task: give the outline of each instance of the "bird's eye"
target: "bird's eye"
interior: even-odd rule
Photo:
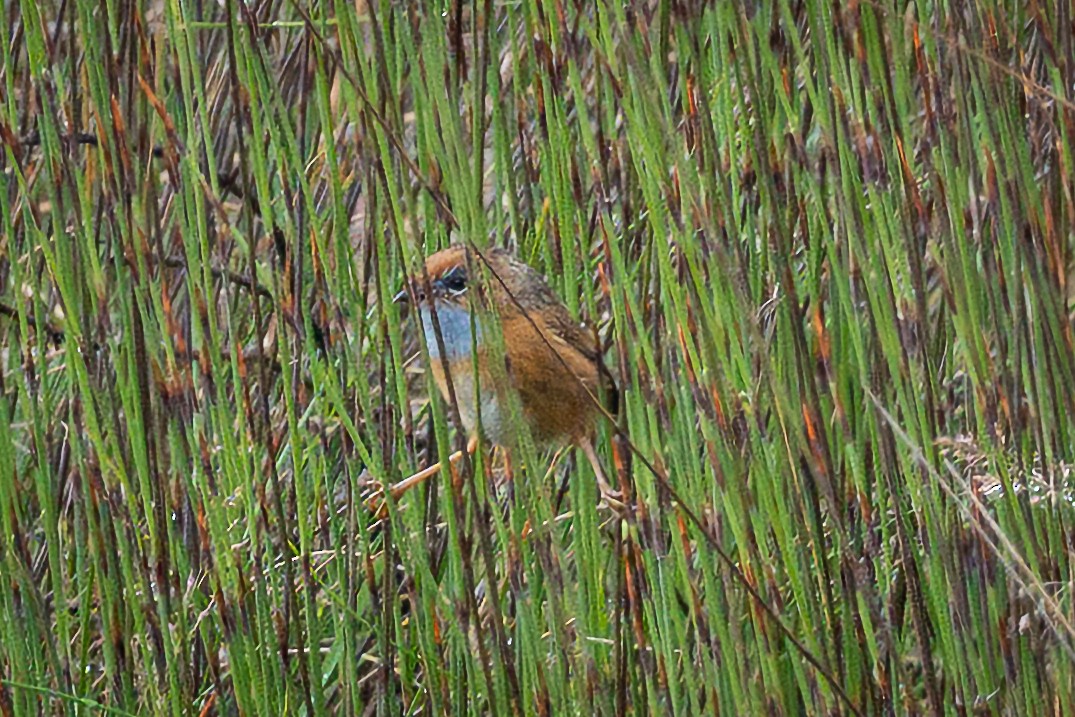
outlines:
[[[445,288],[452,292],[456,293],[464,291],[466,288],[466,277],[458,272],[453,272],[453,273],[443,278],[443,283]]]

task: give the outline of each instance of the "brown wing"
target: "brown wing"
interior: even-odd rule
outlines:
[[[495,263],[502,262],[511,266],[517,276],[512,282],[511,290],[515,300],[506,297],[499,304],[503,307],[511,307],[506,313],[513,313],[521,306],[540,306],[545,329],[570,347],[574,347],[584,360],[596,369],[597,385],[588,386],[593,391],[604,394],[605,408],[615,416],[619,412],[619,394],[615,381],[603,362],[592,333],[572,318],[561,300],[551,289],[542,275],[530,266],[519,261],[503,250],[497,250],[494,255]],[[495,289],[502,293],[503,287],[493,278]]]
[[[587,360],[595,365],[600,386],[590,388],[599,388],[599,396],[603,394],[605,407],[612,415],[618,415],[619,407],[619,393],[615,380],[605,365],[592,333],[572,319],[563,305],[557,302],[556,309],[547,313],[546,322],[549,330],[570,345],[578,347],[579,351]]]

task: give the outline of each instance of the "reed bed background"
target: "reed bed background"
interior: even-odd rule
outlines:
[[[703,2],[182,0],[4,0],[0,33],[0,714],[757,715],[1069,715],[1075,713],[1072,547],[1075,384],[1073,337],[1073,20],[1068,2]],[[587,461],[527,451],[510,466],[487,456],[390,504],[383,522],[362,501],[376,489],[435,461],[460,440],[425,374],[414,329],[389,300],[423,256],[453,240],[511,247],[546,275],[574,313],[599,327],[623,395],[617,425],[603,425],[599,450],[610,472],[633,489],[626,521],[599,509]]]

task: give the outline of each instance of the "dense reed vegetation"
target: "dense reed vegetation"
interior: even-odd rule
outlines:
[[[898,715],[1075,714],[1071,473],[1075,450],[1073,17],[1067,2],[719,2],[272,0],[4,0],[0,33],[0,714]],[[624,519],[598,507],[591,465],[573,452],[485,454],[393,502],[379,522],[366,499],[465,441],[431,391],[415,329],[390,299],[424,256],[453,240],[510,247],[544,273],[574,313],[599,329],[623,396],[617,422],[602,425],[599,452],[608,471],[631,490]]]

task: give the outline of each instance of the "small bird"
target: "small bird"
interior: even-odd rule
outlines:
[[[514,442],[513,425],[507,411],[508,391],[516,392],[523,417],[536,444],[542,448],[574,444],[581,448],[594,469],[602,496],[611,506],[621,506],[618,493],[608,484],[592,443],[600,410],[594,399],[602,400],[611,414],[619,405],[615,383],[602,360],[592,333],[575,321],[541,274],[503,249],[469,250],[465,245],[455,244],[428,257],[424,271],[410,279],[411,294],[416,303],[430,358],[429,369],[443,397],[450,402],[449,374],[463,427],[470,434],[472,447],[479,427],[491,444],[509,447]],[[499,320],[506,362],[500,371],[496,369],[494,351],[487,339],[493,320]],[[437,471],[439,463],[395,486],[394,494]],[[481,306],[495,305],[496,313],[483,311]],[[410,299],[404,289],[396,300]]]

